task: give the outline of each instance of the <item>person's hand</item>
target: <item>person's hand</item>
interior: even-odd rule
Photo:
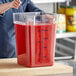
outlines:
[[[13,8],[18,9],[20,7],[21,3],[21,1],[19,0],[13,0],[10,4],[12,9]]]

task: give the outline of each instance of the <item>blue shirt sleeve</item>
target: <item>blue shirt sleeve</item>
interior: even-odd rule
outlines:
[[[42,12],[42,10],[36,7],[31,0],[28,0],[26,10],[26,12]]]
[[[4,3],[2,1],[2,0],[0,0],[0,4]]]

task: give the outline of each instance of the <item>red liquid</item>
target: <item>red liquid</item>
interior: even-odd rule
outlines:
[[[55,40],[56,30],[56,26],[54,25],[47,25],[43,26],[45,25],[40,26],[42,25],[36,26],[31,26],[15,24],[16,41],[17,51],[17,55],[18,63],[23,65],[26,66],[30,67],[43,66],[47,66],[51,65],[52,66],[54,62],[54,58],[55,46]]]

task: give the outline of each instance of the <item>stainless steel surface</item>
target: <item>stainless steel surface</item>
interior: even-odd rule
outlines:
[[[76,41],[71,39],[70,38],[76,37],[76,32],[59,33],[59,34],[58,33],[56,34],[56,39],[62,39],[65,40],[65,43],[67,41],[74,44],[74,49],[71,48],[61,44],[62,44],[56,43],[56,46],[59,47],[61,49],[61,48],[64,48],[65,50],[68,50],[68,53],[73,53],[73,56],[70,57],[68,56],[68,57],[66,57],[66,53],[64,57],[56,57],[55,59],[58,60],[58,59],[72,59],[72,58],[76,60]],[[56,53],[58,53],[61,54],[63,56],[64,53],[63,52],[62,53],[60,51],[56,51]],[[69,38],[69,37],[71,37]],[[59,52],[60,52],[60,53]]]
[[[56,42],[56,46],[62,48],[66,50],[70,50],[68,51],[72,53],[73,48],[72,50],[71,48],[61,44],[57,43]]]
[[[69,1],[67,1],[66,4],[68,7],[70,5]]]
[[[72,0],[66,0],[66,5],[69,6],[71,1]]]
[[[75,45],[74,56],[74,60],[76,60],[76,42],[75,40]]]
[[[53,11],[54,9],[53,13],[57,13],[57,3],[53,3]]]
[[[65,38],[64,40],[66,40],[72,43],[74,43],[74,56],[73,57],[75,61],[76,59],[76,41],[69,38]]]
[[[76,76],[76,61],[71,62],[73,63],[73,76]]]
[[[56,50],[56,54],[58,55],[65,56],[63,55],[68,56],[68,54],[63,51]]]
[[[65,33],[57,33],[56,36],[57,39],[65,38],[70,37],[76,37],[76,32],[69,32]]]
[[[66,56],[62,57],[56,57],[53,59],[58,60],[68,59],[72,59],[74,57],[72,56]]]
[[[66,38],[62,39],[72,43],[75,43],[75,41],[69,38]]]

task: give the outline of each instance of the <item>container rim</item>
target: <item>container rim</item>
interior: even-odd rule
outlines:
[[[15,14],[20,14],[31,15],[31,14],[38,15],[38,14],[41,15],[47,14],[52,15],[57,15],[57,13],[53,13],[41,12],[19,12],[17,13],[12,13]]]

